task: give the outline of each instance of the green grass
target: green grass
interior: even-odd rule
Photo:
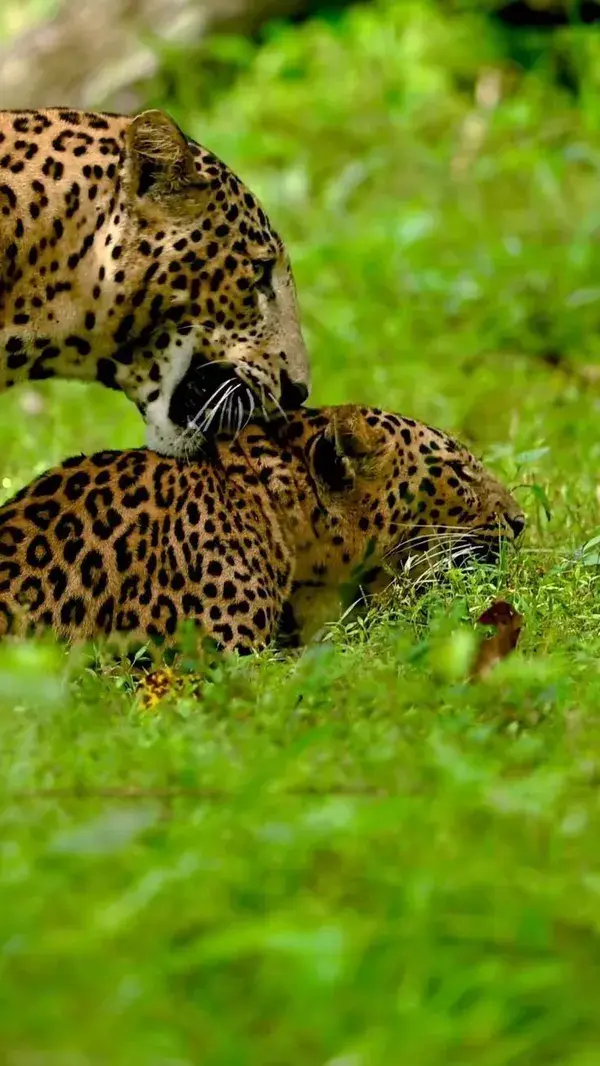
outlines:
[[[582,77],[578,99],[553,84],[545,61],[525,71],[510,66],[504,40],[477,12],[445,19],[435,4],[397,2],[277,32],[203,114],[193,104],[200,73],[179,63],[167,104],[190,132],[224,156],[261,195],[292,251],[314,372],[314,402],[366,400],[436,423],[466,440],[519,495],[530,520],[523,548],[496,572],[460,576],[416,602],[400,591],[391,609],[330,633],[296,660],[273,657],[223,664],[199,703],[186,695],[150,715],[136,708],[125,675],[109,665],[95,673],[76,651],[67,656],[47,644],[0,648],[1,956],[0,1048],[8,1066],[434,1066],[595,1066],[599,1059],[600,930],[600,670],[598,549],[580,550],[598,531],[600,394],[592,379],[600,351],[600,131],[598,37],[575,29],[563,42]],[[1,484],[5,495],[68,452],[140,443],[144,433],[133,407],[99,388],[60,384],[0,397]],[[526,619],[519,651],[481,685],[466,684],[464,646],[474,617],[497,594],[511,598]],[[474,114],[484,68],[504,71],[497,107]]]

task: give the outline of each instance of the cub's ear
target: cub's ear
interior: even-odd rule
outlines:
[[[340,492],[349,491],[353,488],[356,478],[355,472],[349,459],[338,451],[335,441],[331,439],[328,428],[318,435],[313,447],[312,458],[315,475],[331,492]]]
[[[368,424],[364,415],[360,408],[349,405],[332,409],[330,423],[316,440],[313,451],[313,461],[316,476],[334,492],[349,491],[355,484],[357,477],[375,477],[379,468],[379,460],[382,450],[382,434]]]
[[[194,163],[194,159],[184,134],[170,117],[159,110],[147,110],[133,117],[126,133],[126,152],[128,171],[128,183],[134,195],[143,196],[150,193],[165,194],[178,191],[187,186],[202,184]]]

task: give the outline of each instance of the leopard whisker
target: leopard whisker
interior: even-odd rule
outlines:
[[[414,585],[415,589],[428,582],[433,583],[437,575],[441,572],[443,564],[446,560],[451,568],[457,568],[458,564],[461,559],[467,559],[473,555],[473,550],[471,545],[467,545],[451,553],[445,560],[444,553],[439,553],[437,557],[432,560],[432,565],[429,566],[426,571],[415,580]]]
[[[231,382],[229,382],[226,390],[219,398],[215,404],[207,410],[206,414],[201,426],[203,433],[214,422],[219,411],[226,402],[233,389]]]
[[[408,521],[395,523],[400,528],[414,529],[413,538],[427,537],[431,537],[446,535],[475,535],[477,531],[473,526],[467,525],[456,525],[433,523],[426,524],[415,527],[414,521]],[[400,544],[405,544],[409,542],[405,540]]]
[[[468,557],[473,556],[473,552],[470,546],[466,546],[453,553],[450,560],[453,566],[456,566],[457,562],[461,559],[470,558]]]
[[[187,429],[195,429],[199,428],[199,421],[201,417],[211,404],[215,402],[216,397],[226,389],[231,387],[231,380],[228,379],[220,385],[204,404],[194,417],[194,418],[188,425]]]
[[[268,421],[268,413],[266,404],[266,400],[267,396],[265,387],[261,385],[260,388],[260,408],[262,416],[265,421]]]
[[[271,401],[286,422],[289,421],[288,415],[274,395],[270,389],[267,389],[267,396]]]
[[[426,564],[426,568],[423,574],[419,575],[415,580],[415,587],[422,583],[428,576],[432,576],[438,571],[445,560],[452,562],[452,557],[451,546],[447,544],[437,546],[429,552],[417,558],[417,562]]]
[[[252,389],[247,388],[248,406],[248,414],[245,422],[243,428],[245,428],[251,421],[256,409],[256,402],[255,397],[251,390]]]
[[[223,422],[227,425],[231,426],[232,402],[236,393],[234,388],[231,393],[225,399],[221,407],[218,425],[218,432],[223,433]]]
[[[219,423],[219,431],[221,432],[223,428],[223,415],[227,412],[226,424],[233,430],[233,436],[237,436],[237,422],[234,422],[234,405],[237,400],[238,406],[241,402],[240,399],[236,395],[237,390],[241,387],[241,383],[238,382],[233,390],[225,408],[223,410]]]
[[[411,537],[402,540],[388,551],[385,555],[386,559],[406,550],[411,547],[430,540],[441,541],[463,540],[471,539],[478,542],[481,538],[481,529],[472,527],[450,526],[441,526],[429,527],[429,532],[420,530]]]
[[[228,391],[223,394],[213,408],[208,413],[202,426],[202,428],[205,433],[216,420],[217,415],[221,409],[221,412],[228,399],[237,387],[237,383],[233,385],[229,382],[229,386]],[[219,425],[220,429],[222,426],[222,413]]]
[[[454,539],[461,539],[465,533],[457,532],[439,534],[425,533],[420,533],[401,541],[387,552],[384,557],[386,559],[416,546],[421,545],[425,546],[428,541],[435,539],[436,543],[426,550],[431,550],[441,542],[450,544]]]
[[[223,404],[221,408],[221,413],[219,419],[218,432],[221,433],[223,432],[223,420],[226,419],[230,422],[231,414],[231,396],[228,401]]]
[[[440,551],[437,554],[424,559],[415,558],[415,556],[407,560],[404,570],[405,574],[409,576],[412,568],[417,564],[424,564],[425,568],[422,573],[414,579],[416,584],[423,580],[428,574],[432,574],[438,565],[442,563],[445,557],[445,551]]]
[[[236,431],[236,437],[240,434],[243,428],[244,424],[244,408],[242,399],[238,395],[237,402],[237,408]]]

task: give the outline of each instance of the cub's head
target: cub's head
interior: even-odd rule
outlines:
[[[107,278],[118,279],[115,368],[107,367],[106,374],[134,397],[149,426],[148,444],[161,453],[188,455],[218,430],[238,431],[256,409],[269,419],[278,408],[295,408],[308,396],[309,380],[307,358],[300,330],[294,284],[286,251],[257,200],[229,168],[203,148],[188,140],[169,117],[156,110],[136,115],[125,127],[122,178],[124,197],[122,254],[114,261],[114,241],[105,252]]]
[[[310,503],[307,524],[300,536],[297,581],[321,579],[325,584],[343,583],[352,578],[378,580],[377,570],[385,565],[417,577],[448,561],[461,566],[471,560],[496,561],[503,541],[515,541],[525,528],[524,516],[517,502],[468,450],[442,432],[415,421],[365,406],[347,406],[295,412],[281,431],[281,442],[298,461],[300,491]]]

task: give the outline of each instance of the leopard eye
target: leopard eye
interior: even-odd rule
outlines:
[[[253,266],[255,275],[254,288],[268,297],[273,296],[273,271],[277,261],[274,257],[269,259],[257,260],[253,261]]]

